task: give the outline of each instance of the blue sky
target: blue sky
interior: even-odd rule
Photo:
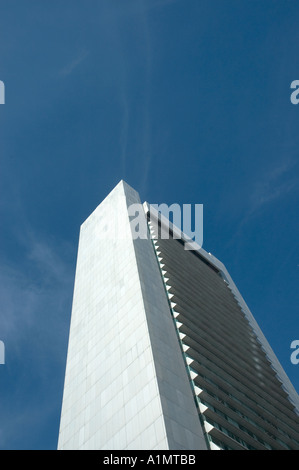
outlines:
[[[290,362],[290,343],[298,338],[298,293],[299,259],[298,253],[299,107],[290,102],[290,83],[299,78],[298,43],[298,2],[286,0],[63,0],[40,1],[36,0],[0,0],[0,79],[5,83],[6,103],[0,106],[0,205],[1,215],[0,244],[0,338],[6,347],[6,364],[0,366],[0,449],[55,449],[57,442],[79,229],[80,225],[117,183],[123,178],[139,192],[142,199],[152,203],[204,204],[204,249],[219,258],[226,266],[295,387],[299,392],[299,367]]]

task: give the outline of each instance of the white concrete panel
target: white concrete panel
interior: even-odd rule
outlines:
[[[124,182],[120,182],[116,187],[81,226],[74,292],[58,449],[205,449],[206,446],[170,310],[151,240],[133,240],[128,215],[128,205],[140,202],[138,194]]]
[[[58,449],[124,449],[135,440],[139,438],[139,447],[145,448],[148,441],[148,429],[154,421],[159,423],[160,432],[151,436],[150,443],[153,447],[165,444],[166,435],[149,336],[133,242],[131,237],[124,186],[122,181],[81,226],[68,352]]]

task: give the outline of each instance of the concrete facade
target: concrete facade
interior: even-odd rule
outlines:
[[[138,194],[122,180],[81,226],[75,282],[65,381],[58,446],[59,450],[74,449],[122,449],[205,449],[206,445],[184,361],[181,352],[151,239],[133,241],[127,207],[134,203],[140,203]]]
[[[184,249],[190,242],[183,233],[144,203],[142,208],[138,193],[122,180],[81,226],[78,252],[58,449],[99,450],[299,450],[299,397],[224,265],[211,254],[192,244],[192,251]],[[134,204],[139,205],[138,227],[142,226],[144,238],[135,238]],[[159,238],[159,230],[170,226],[170,239]]]
[[[213,256],[199,247],[191,251],[185,250],[188,239],[171,224],[168,240],[160,236],[161,229],[168,225],[163,216],[152,211],[151,207],[145,203],[144,208],[148,218],[162,279],[164,283],[185,361],[187,365],[193,392],[198,404],[198,414],[202,423],[209,450],[299,450],[299,435],[298,396],[296,392],[224,265]]]

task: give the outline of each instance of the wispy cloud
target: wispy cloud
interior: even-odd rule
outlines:
[[[140,185],[139,189],[143,192],[148,180],[152,157],[151,150],[151,118],[150,99],[152,71],[152,45],[149,21],[149,11],[155,6],[161,6],[160,1],[153,4],[141,0],[132,2],[118,8],[112,7],[105,13],[109,27],[109,33],[113,32],[113,39],[117,44],[116,54],[119,74],[117,83],[121,117],[119,132],[120,156],[121,168],[123,173],[121,177],[126,178],[128,170],[137,169],[140,174]],[[122,32],[125,21],[129,16],[136,26],[136,57],[128,54],[127,42],[128,38],[123,36]],[[135,78],[136,61],[138,61],[138,68],[140,72],[140,79],[138,85],[142,99],[132,104],[132,96],[135,96],[131,88]],[[135,159],[130,158],[131,169],[127,165],[129,151],[134,155]],[[134,148],[129,148],[130,141]]]
[[[259,173],[256,177],[250,188],[250,193],[247,199],[247,207],[244,208],[242,217],[240,219],[233,236],[228,244],[229,246],[234,245],[241,235],[242,235],[245,228],[250,223],[265,210],[272,210],[274,204],[287,197],[297,189],[298,189],[298,172],[294,171],[297,161],[290,158],[273,165],[262,173]]]
[[[275,166],[270,168],[265,174],[258,179],[252,189],[252,193],[250,199],[249,198],[250,208],[249,212],[251,216],[257,211],[267,204],[276,200],[292,191],[298,183],[291,173],[297,161],[289,159],[282,162]]]
[[[152,157],[151,132],[150,96],[152,72],[152,46],[148,15],[145,7],[145,3],[142,1],[143,9],[142,19],[144,27],[144,48],[145,52],[144,56],[145,64],[144,96],[144,117],[142,141],[142,156],[144,165],[143,168],[143,176],[140,190],[145,194],[148,181]]]
[[[64,366],[70,315],[74,272],[74,263],[70,261],[70,247],[56,240],[55,244],[41,237],[26,226],[21,224],[19,228],[19,237],[14,243],[22,255],[16,262],[6,258],[1,264],[0,277],[0,338],[5,343],[5,364],[1,369],[0,412],[1,416],[0,435],[0,448],[6,448],[8,441],[10,446],[22,447],[26,440],[26,446],[32,445],[53,417],[59,417],[61,398],[57,392],[59,388]],[[27,429],[31,436],[28,440],[21,430]],[[52,393],[56,386],[56,393]]]
[[[120,100],[121,105],[122,109],[122,119],[120,131],[120,150],[122,170],[122,176],[124,179],[126,174],[127,168],[127,157],[128,141],[128,137],[130,121],[130,106],[127,94],[124,90],[122,90]]]
[[[73,73],[76,68],[82,63],[89,54],[86,50],[81,50],[76,57],[69,62],[59,71],[59,75],[65,77]]]
[[[31,337],[31,332],[37,332],[47,341],[54,331],[45,329],[46,325],[53,327],[56,322],[61,325],[67,320],[70,299],[74,274],[72,270],[73,266],[61,256],[60,249],[56,249],[45,241],[26,236],[24,240],[27,246],[24,257],[18,266],[7,262],[2,264],[0,275],[0,304],[1,332],[2,338],[10,342],[14,353],[19,354],[19,346],[23,347],[29,334],[32,341],[32,346],[38,353],[44,348],[44,354],[60,354],[53,351],[58,348],[59,341],[54,345],[50,341],[46,350],[44,342],[38,342],[34,336]],[[56,333],[60,336],[60,328]],[[7,358],[10,353],[7,349]]]

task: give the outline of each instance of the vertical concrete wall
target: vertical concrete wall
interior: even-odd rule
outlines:
[[[61,420],[59,436],[58,449],[192,449],[205,447],[204,441],[183,362],[171,320],[169,309],[150,240],[132,240],[127,206],[139,201],[138,193],[121,181],[84,223],[81,227],[78,254]]]
[[[149,333],[151,343],[158,386],[161,402],[169,449],[206,449],[206,445],[201,427],[188,376],[170,309],[168,300],[152,241],[149,237],[145,240],[137,238],[134,242],[135,251]],[[126,185],[125,190],[129,201],[133,199],[135,191]]]

